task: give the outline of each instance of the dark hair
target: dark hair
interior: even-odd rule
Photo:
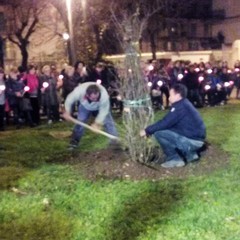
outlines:
[[[179,93],[182,98],[186,98],[187,96],[187,87],[185,85],[181,84],[176,84],[172,86],[171,89],[173,89],[175,93]]]
[[[28,66],[27,72],[29,73],[30,70],[35,69],[36,71],[36,66],[32,64]]]
[[[96,63],[96,67],[100,68],[104,68],[105,67],[105,63],[102,61],[100,61]]]
[[[22,66],[18,66],[18,68],[17,68],[20,73],[23,73],[27,70]]]
[[[78,65],[81,63],[84,67],[85,65],[85,63],[83,61],[79,60],[75,63],[74,67],[76,71],[78,67]]]
[[[89,85],[86,90],[86,93],[89,97],[91,94],[95,94],[100,93],[100,90],[98,86],[94,84],[90,85]]]

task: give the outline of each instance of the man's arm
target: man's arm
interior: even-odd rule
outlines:
[[[179,122],[184,116],[184,110],[181,108],[175,108],[173,107],[164,118],[149,126],[145,129],[146,135],[151,135],[158,131],[163,130],[165,130],[171,128]]]

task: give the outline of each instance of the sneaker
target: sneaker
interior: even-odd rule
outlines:
[[[196,152],[194,153],[191,154],[191,155],[187,157],[187,162],[193,162],[199,160],[200,157],[198,153]]]
[[[185,166],[185,165],[184,161],[180,160],[172,160],[168,161],[164,163],[163,163],[160,165],[164,168],[168,168],[181,167]]]
[[[67,150],[72,151],[76,150],[78,146],[74,144],[70,144],[67,149]]]

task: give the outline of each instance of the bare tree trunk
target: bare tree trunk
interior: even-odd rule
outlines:
[[[98,61],[101,60],[103,54],[102,43],[100,36],[99,25],[95,24],[93,27],[95,35],[97,47],[97,53],[95,58],[97,58],[94,60]]]
[[[27,49],[27,44],[24,43],[24,42],[20,45],[20,49],[22,57],[22,61],[21,66],[25,69],[27,69],[28,61],[28,55],[29,57]]]
[[[3,68],[4,68],[4,41],[0,35],[0,67]]]
[[[152,57],[155,61],[156,59],[156,50],[157,48],[155,38],[155,34],[153,33],[149,33],[150,41],[151,50],[152,54]]]
[[[152,108],[151,100],[149,94],[147,86],[145,82],[142,70],[140,66],[139,44],[131,41],[125,45],[125,52],[126,56],[125,61],[125,76],[124,81],[122,86],[122,90],[124,98],[124,102],[123,123],[126,131],[125,138],[126,144],[129,151],[130,156],[133,161],[147,162],[152,153],[152,146],[151,141],[146,141],[146,139],[141,138],[139,134],[140,130],[145,128],[149,123],[152,119],[154,115]]]

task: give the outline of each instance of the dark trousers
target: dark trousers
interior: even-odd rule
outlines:
[[[47,116],[48,120],[59,121],[60,117],[59,110],[59,105],[57,104],[58,105],[53,105],[47,106]]]
[[[31,114],[32,119],[33,123],[38,125],[40,122],[40,110],[39,101],[37,97],[30,97],[30,101],[32,109]]]
[[[5,110],[5,105],[3,104],[4,105],[0,105],[0,130],[3,130],[4,128],[4,124]]]

